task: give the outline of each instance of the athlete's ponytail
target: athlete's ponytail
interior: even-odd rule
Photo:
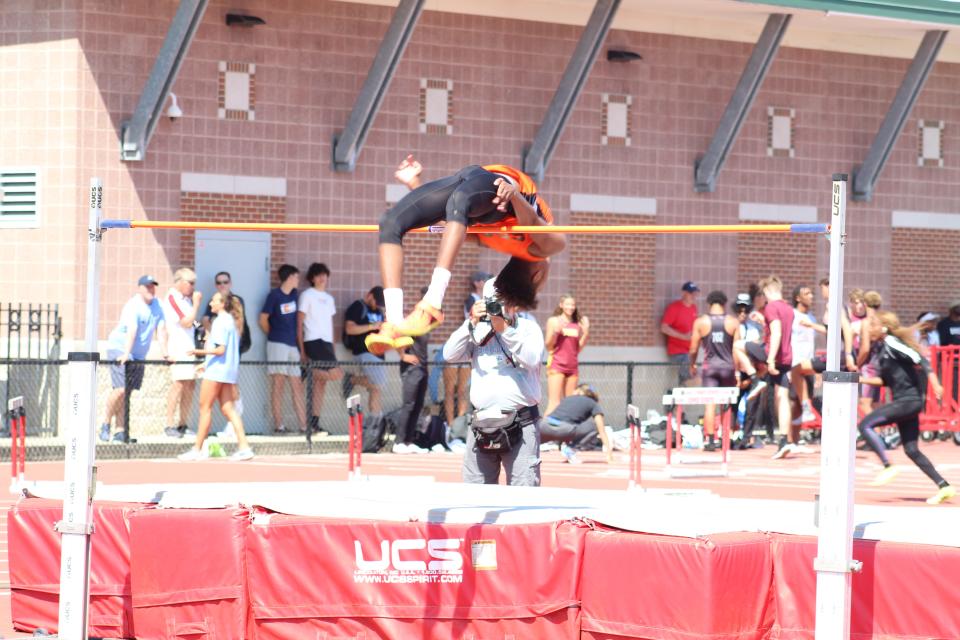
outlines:
[[[908,328],[902,327],[896,314],[888,311],[877,311],[875,314],[876,321],[880,323],[886,333],[894,336],[911,348],[920,353],[920,348],[915,339],[912,331]]]

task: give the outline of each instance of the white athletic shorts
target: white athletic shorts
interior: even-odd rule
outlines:
[[[194,355],[188,355],[184,352],[177,352],[171,351],[170,355],[177,364],[170,365],[170,376],[172,381],[192,381],[197,379],[196,366],[199,363]]]
[[[267,371],[269,375],[283,375],[300,378],[301,373],[300,364],[300,353],[297,347],[281,343],[268,341],[266,351],[268,364]],[[291,364],[278,364],[280,363],[293,363]]]

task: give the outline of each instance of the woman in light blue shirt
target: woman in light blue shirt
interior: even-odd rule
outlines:
[[[211,425],[213,402],[219,400],[221,412],[234,426],[238,442],[238,450],[231,456],[231,460],[248,460],[254,457],[245,434],[242,419],[234,404],[235,392],[239,371],[239,345],[243,322],[243,308],[236,295],[228,294],[224,295],[218,292],[211,299],[210,306],[215,316],[205,348],[192,350],[191,355],[205,355],[199,403],[199,417],[196,442],[193,448],[179,456],[180,460],[189,461],[205,459],[207,455],[202,446]]]

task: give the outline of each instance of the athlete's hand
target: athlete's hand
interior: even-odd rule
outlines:
[[[510,181],[503,178],[498,178],[494,183],[497,188],[497,194],[493,201],[499,211],[506,211],[511,199],[518,191],[516,186]]]
[[[422,171],[422,166],[411,153],[399,165],[395,173],[396,179],[401,183],[412,189],[419,185],[419,177]]]
[[[931,381],[931,386],[935,396],[938,401],[941,401],[943,397],[943,387],[939,382],[935,382]]]

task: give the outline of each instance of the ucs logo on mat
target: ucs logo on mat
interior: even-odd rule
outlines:
[[[461,583],[463,579],[463,566],[462,539],[429,539],[418,538],[414,539],[381,540],[379,552],[365,552],[360,541],[355,540],[355,562],[354,581],[361,583],[384,584],[404,584]]]

